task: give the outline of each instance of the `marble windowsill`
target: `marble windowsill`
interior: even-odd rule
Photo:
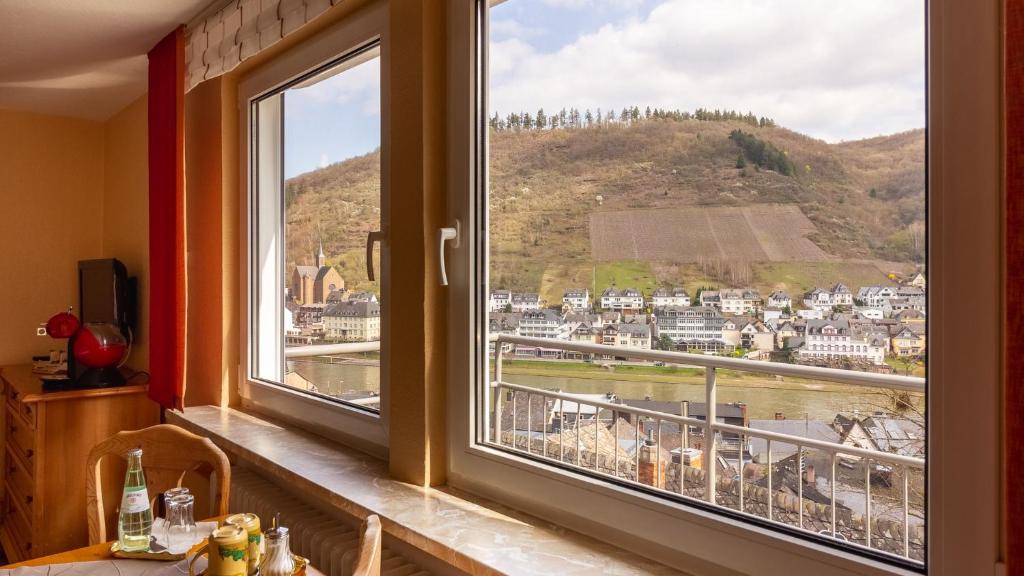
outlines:
[[[482,499],[444,489],[423,488],[392,480],[382,461],[314,435],[285,426],[264,417],[234,409],[208,406],[188,408],[184,413],[168,412],[168,421],[212,439],[222,449],[291,485],[360,518],[372,513],[380,516],[386,533],[470,574],[613,574],[618,575],[681,574],[676,570],[629,552]]]

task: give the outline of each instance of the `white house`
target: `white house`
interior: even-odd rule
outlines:
[[[691,306],[691,299],[688,293],[680,287],[670,289],[666,288],[659,288],[654,291],[650,299],[650,303],[653,308],[658,308],[668,306]]]
[[[543,338],[558,338],[561,332],[562,322],[561,318],[555,311],[548,309],[525,310],[520,317],[518,329],[520,336]]]
[[[589,289],[585,288],[567,288],[563,294],[563,303],[572,310],[581,311],[589,309],[591,304]]]
[[[829,290],[817,288],[805,294],[804,301],[805,306],[827,312],[831,311],[835,306],[848,307],[853,305],[853,294],[846,286],[841,283],[837,283]]]
[[[513,312],[523,312],[541,309],[539,295],[535,293],[513,293],[511,296],[511,308]]]
[[[613,288],[608,288],[602,293],[601,300],[601,307],[607,310],[613,310],[625,312],[638,312],[644,309],[644,299],[642,293],[638,290],[634,288],[627,288],[620,290]]]
[[[502,290],[492,290],[489,296],[489,311],[494,312],[503,312],[511,303],[511,292],[508,290]]]
[[[880,308],[888,303],[889,299],[896,296],[896,289],[888,286],[865,286],[858,290],[857,298],[863,306],[874,308]]]
[[[884,357],[887,344],[883,338],[870,334],[856,334],[846,320],[808,320],[803,345],[798,351],[800,359],[818,359],[833,360],[845,358],[856,360],[864,360],[880,365],[884,363]]]
[[[605,345],[623,347],[630,347],[647,349],[651,349],[651,326],[641,323],[618,323],[616,324],[609,324],[600,330],[601,343]]]
[[[738,314],[756,313],[762,306],[762,301],[758,291],[750,288],[743,288],[741,289],[727,289],[720,291],[720,307],[723,313]]]
[[[692,307],[668,307],[657,309],[654,314],[654,322],[657,329],[658,337],[667,336],[678,344],[686,344],[690,347],[699,347],[703,344],[724,344],[723,335],[724,318],[716,308],[702,306]]]
[[[357,301],[344,301],[328,305],[322,314],[324,335],[327,340],[339,342],[363,342],[380,340],[380,306],[377,302]]]
[[[803,309],[797,310],[797,318],[807,320],[820,319],[824,319],[824,314],[822,310],[817,308],[811,308],[809,309]]]
[[[774,291],[767,298],[766,306],[770,308],[777,308],[779,309],[792,308],[792,299],[786,292],[780,291]]]

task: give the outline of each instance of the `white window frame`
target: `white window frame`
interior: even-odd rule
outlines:
[[[929,266],[928,519],[927,568],[929,575],[998,574],[1000,555],[1000,481],[1001,249],[1000,1],[996,0],[928,0],[928,130],[929,230],[928,247]],[[449,252],[449,483],[693,573],[820,574],[913,574],[917,572],[628,489],[494,449],[476,442],[477,421],[483,418],[477,399],[481,366],[478,350],[487,346],[479,330],[487,313],[487,254],[480,252],[488,221],[477,200],[477,187],[487,179],[476,158],[487,153],[481,136],[487,120],[476,113],[486,109],[486,94],[475,87],[482,70],[478,49],[487,20],[476,0],[451,0],[448,24],[449,138],[449,219],[461,219],[466,240]],[[964,303],[959,294],[982,293],[989,297]],[[960,321],[972,318],[972,330],[961,330]]]
[[[240,182],[246,183],[240,192],[241,237],[246,246],[241,255],[240,294],[242,315],[240,337],[239,393],[243,407],[338,441],[384,459],[388,457],[388,436],[390,376],[389,366],[391,325],[390,314],[383,312],[381,318],[380,411],[376,414],[349,405],[255,378],[250,367],[256,344],[252,339],[255,314],[251,293],[253,282],[258,282],[254,269],[254,240],[257,226],[273,226],[272,218],[261,219],[251,210],[254,184],[250,168],[253,145],[251,104],[310,72],[377,43],[380,49],[381,85],[381,207],[382,227],[386,228],[390,216],[389,93],[390,47],[387,28],[387,1],[379,0],[360,8],[343,20],[323,30],[243,77],[238,86],[240,144],[239,153]],[[382,302],[390,302],[390,255],[388,244],[386,240],[380,243],[381,255],[378,276],[381,280]],[[283,312],[283,297],[275,300],[278,311],[274,316],[279,323]],[[277,274],[278,285],[283,275]]]

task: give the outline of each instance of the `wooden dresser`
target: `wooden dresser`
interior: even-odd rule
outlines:
[[[0,474],[3,485],[3,505],[0,509],[0,543],[10,563],[88,545],[88,532],[86,514],[86,463],[88,453],[95,444],[119,431],[143,428],[159,422],[159,406],[146,396],[147,385],[136,385],[82,390],[44,391],[41,380],[33,374],[29,365],[0,368],[0,382],[5,400],[0,419],[3,431],[4,465]],[[109,473],[123,475],[124,463],[111,462]],[[119,493],[110,495],[116,503]]]

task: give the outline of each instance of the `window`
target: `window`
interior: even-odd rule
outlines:
[[[898,312],[919,309],[918,330],[926,328],[925,5],[920,2],[875,2],[841,5],[785,0],[747,5],[742,19],[729,3],[681,1],[554,3],[537,0],[510,0],[490,6],[485,37],[486,166],[478,200],[487,217],[485,251],[478,258],[492,302],[495,294],[528,295],[559,320],[541,334],[531,329],[523,310],[510,306],[479,314],[477,326],[499,345],[482,348],[477,441],[504,453],[671,502],[707,509],[737,520],[896,565],[921,569],[925,560],[925,355],[906,357],[894,351],[893,336],[912,321]],[[694,296],[694,306],[654,305],[655,290],[682,290]],[[583,310],[562,303],[583,288],[600,297]],[[746,321],[759,322],[771,336],[762,341],[739,334]],[[637,340],[599,336],[605,328],[647,334]],[[765,298],[778,292],[786,307],[765,306]],[[592,340],[573,337],[582,327],[594,329]],[[702,320],[682,331],[683,317]],[[602,354],[604,346],[621,346],[614,354]],[[784,327],[796,336],[774,338]]]
[[[388,140],[385,133],[382,101],[386,93],[386,43],[381,32],[386,21],[386,4],[376,4],[350,19],[324,31],[244,79],[239,86],[239,98],[248,140],[248,205],[249,222],[247,359],[241,394],[246,405],[301,424],[381,455],[386,448],[386,397],[388,390],[389,255],[386,240],[388,213],[386,174]]]
[[[379,258],[367,261],[368,237],[381,229],[380,188],[380,50],[375,45],[307,75],[252,103],[256,131],[254,146],[261,158],[280,153],[281,162],[256,163],[256,218],[266,225],[256,231],[256,244],[266,248],[266,256],[255,263],[262,280],[257,289],[256,347],[253,357],[254,377],[375,412],[379,412],[381,319],[384,308],[380,284],[371,268],[379,268]]]

